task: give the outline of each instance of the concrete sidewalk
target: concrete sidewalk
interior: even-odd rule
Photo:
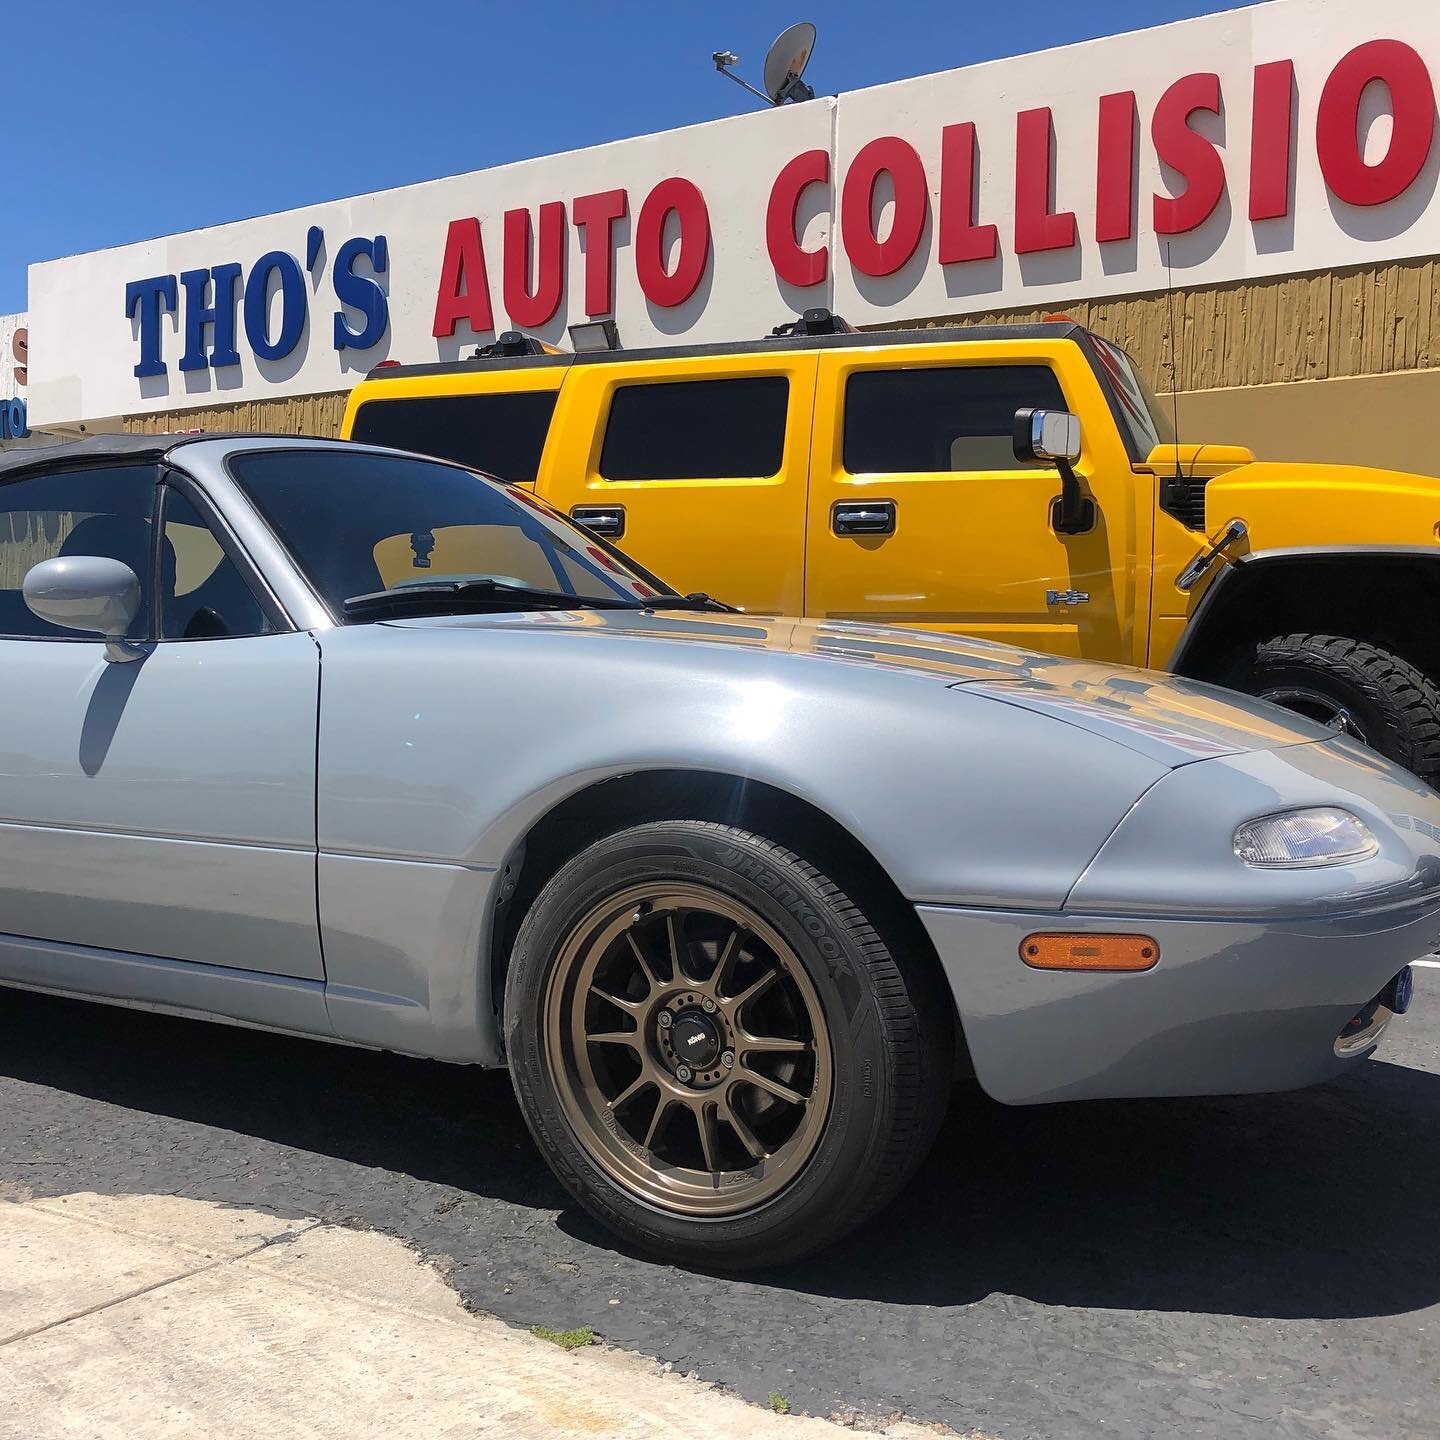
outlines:
[[[179,1198],[78,1194],[55,1199],[0,1203],[0,1437],[39,1440],[49,1437],[204,1437],[334,1437],[338,1440],[505,1436],[509,1440],[721,1434],[728,1440],[795,1440],[852,1433],[826,1421],[777,1416],[633,1355],[596,1346],[571,1353],[495,1321],[469,1315],[435,1272],[396,1239]],[[919,1428],[901,1424],[884,1433],[920,1435]]]

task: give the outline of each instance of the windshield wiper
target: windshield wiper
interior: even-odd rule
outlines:
[[[564,592],[524,586],[496,579],[473,579],[429,582],[401,586],[347,598],[342,605],[347,618],[372,618],[380,616],[466,611],[600,609],[641,610],[650,607],[651,601],[613,596],[572,595]]]
[[[683,595],[675,593],[660,594],[644,602],[646,608],[654,610],[675,609],[727,613],[740,613],[736,607],[716,599],[704,592],[693,592]]]

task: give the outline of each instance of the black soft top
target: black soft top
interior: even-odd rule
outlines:
[[[73,469],[115,462],[160,461],[176,449],[188,444],[239,438],[273,438],[278,441],[295,440],[296,436],[267,436],[254,432],[233,431],[184,434],[113,433],[92,435],[79,440],[0,451],[0,483],[27,471],[57,468]]]

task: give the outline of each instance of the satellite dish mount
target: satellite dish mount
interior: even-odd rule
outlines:
[[[814,99],[814,91],[802,78],[816,41],[816,28],[811,22],[799,22],[786,29],[772,44],[766,56],[763,71],[764,90],[759,89],[745,81],[730,68],[739,63],[739,57],[732,51],[717,51],[711,55],[717,71],[731,79],[757,98],[774,107]]]

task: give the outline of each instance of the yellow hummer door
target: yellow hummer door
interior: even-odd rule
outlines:
[[[1103,389],[1077,345],[1027,341],[967,342],[946,345],[834,349],[821,352],[818,368],[814,457],[808,520],[806,613],[812,616],[912,625],[959,632],[1068,656],[1143,664],[1148,584],[1151,511],[1137,500],[1140,490]],[[1050,510],[1062,487],[1057,469],[1018,461],[1013,450],[1014,414],[1021,407],[1071,410],[1081,418],[1082,454],[1075,471],[1097,510],[1093,529],[1081,534],[1057,534]]]
[[[807,491],[817,356],[813,352],[758,353],[576,363],[569,369],[536,490],[551,504],[597,531],[682,592],[701,590],[755,613],[798,614],[803,606]]]

